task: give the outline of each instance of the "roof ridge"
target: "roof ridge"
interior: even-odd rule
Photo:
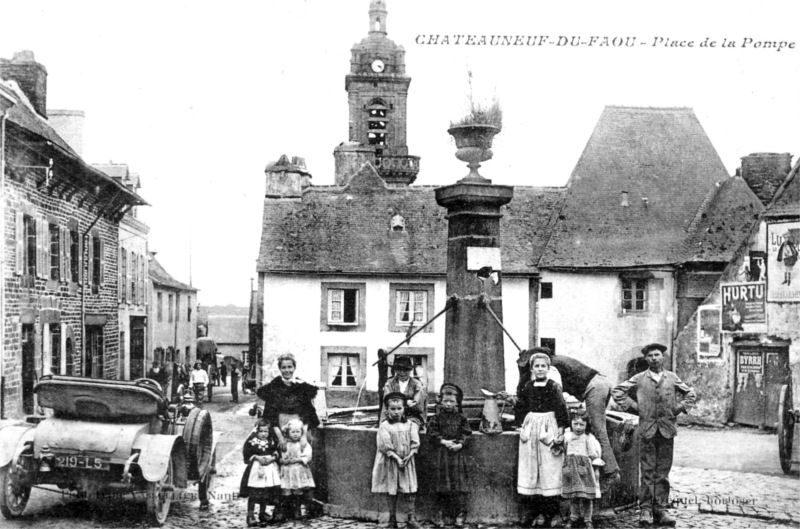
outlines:
[[[624,110],[650,110],[659,111],[663,110],[678,111],[689,111],[693,112],[693,107],[683,106],[636,106],[614,105],[606,105],[605,108],[610,108]]]

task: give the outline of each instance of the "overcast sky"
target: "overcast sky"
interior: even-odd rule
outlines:
[[[150,247],[171,275],[184,282],[190,281],[200,290],[199,303],[246,305],[258,255],[265,166],[282,154],[304,156],[315,185],[333,185],[333,148],[348,137],[348,109],[343,77],[349,72],[350,48],[368,34],[368,0],[204,1],[0,1],[0,57],[10,58],[15,51],[29,49],[48,70],[48,108],[85,110],[84,157],[89,163],[126,162],[142,179],[141,195],[152,205],[141,214],[150,227]],[[407,72],[412,78],[408,102],[408,143],[411,154],[422,156],[418,185],[449,184],[467,174],[446,131],[450,121],[459,117],[468,95],[467,70],[473,71],[475,98],[498,97],[504,110],[504,131],[495,140],[494,159],[484,164],[481,173],[499,184],[559,186],[566,183],[605,105],[692,107],[730,174],[736,170],[740,157],[753,152],[800,152],[800,1],[702,2],[388,0],[388,37],[405,47]],[[474,46],[453,44],[454,35],[547,37],[543,46]],[[594,46],[557,46],[559,37],[600,38]],[[601,47],[603,37],[636,38],[633,47]],[[427,45],[429,35],[450,35],[451,45]],[[794,49],[767,48],[764,42],[793,42]],[[693,47],[666,47],[671,42],[693,41]],[[716,47],[699,47],[707,37]],[[721,48],[724,38],[736,47]]]

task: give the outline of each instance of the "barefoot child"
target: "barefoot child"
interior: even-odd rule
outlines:
[[[380,423],[377,436],[377,451],[372,476],[372,493],[389,494],[389,515],[388,528],[398,528],[396,516],[398,493],[402,494],[407,504],[408,522],[407,527],[417,529],[421,527],[416,517],[415,502],[415,494],[417,490],[417,477],[414,457],[420,447],[419,434],[419,427],[417,423],[406,419],[405,414],[406,396],[398,392],[391,392],[384,397],[384,405],[387,412],[387,419]]]
[[[251,527],[257,524],[254,513],[256,503],[260,504],[259,524],[264,528],[269,520],[265,511],[268,504],[275,505],[279,497],[281,481],[278,463],[278,442],[272,431],[272,427],[268,421],[262,419],[244,443],[243,452],[244,462],[248,465],[243,475],[240,486],[240,497],[248,497],[247,516],[246,520],[247,526]]]
[[[517,492],[521,495],[531,497],[534,517],[532,527],[544,527],[550,517],[550,527],[561,527],[562,521],[559,511],[559,497],[561,493],[562,462],[563,456],[561,449],[564,437],[564,430],[569,424],[569,415],[560,387],[552,380],[547,378],[551,360],[547,354],[537,353],[531,356],[532,379],[523,386],[517,396],[509,398],[515,403],[515,415],[524,419],[520,433]]]
[[[439,398],[442,408],[429,423],[427,433],[436,451],[436,460],[434,488],[438,494],[439,509],[434,522],[435,527],[443,527],[444,523],[442,506],[450,505],[455,514],[455,527],[463,527],[466,515],[467,474],[466,461],[463,450],[472,430],[466,418],[458,411],[463,394],[461,389],[453,384],[446,383],[441,386]]]
[[[572,528],[582,517],[585,521],[584,528],[593,529],[592,518],[593,500],[600,497],[600,490],[597,467],[603,466],[601,445],[595,437],[587,431],[588,426],[587,413],[583,408],[573,412],[571,422],[571,429],[566,431],[564,436],[565,452],[565,458],[562,477],[562,496],[570,500],[570,517],[565,527]]]
[[[312,448],[304,436],[303,422],[298,419],[292,419],[287,422],[283,430],[286,446],[281,455],[281,486],[284,499],[284,509],[289,517],[305,518],[315,485],[309,465],[312,459]]]

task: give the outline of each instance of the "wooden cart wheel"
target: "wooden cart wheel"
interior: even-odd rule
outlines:
[[[10,519],[20,517],[24,510],[30,497],[31,485],[24,485],[19,482],[19,473],[11,473],[12,464],[10,463],[0,469],[0,510],[5,518]]]
[[[191,411],[187,417],[183,432],[183,437],[187,452],[187,477],[192,480],[202,478],[211,463],[213,443],[213,430],[211,416],[207,410],[196,408]]]
[[[201,508],[208,506],[208,496],[209,492],[213,492],[216,475],[216,450],[212,455],[210,464],[204,475],[198,485],[198,492]]]
[[[791,411],[787,408],[792,405],[792,395],[790,385],[783,385],[780,392],[778,412],[778,437],[780,464],[782,469],[785,474],[790,474],[792,464],[791,459],[792,455],[794,428],[795,419]]]
[[[159,481],[147,483],[147,490],[146,503],[148,520],[151,526],[155,527],[159,527],[163,525],[167,519],[172,499],[173,489],[173,469],[172,460],[170,459],[165,476]]]

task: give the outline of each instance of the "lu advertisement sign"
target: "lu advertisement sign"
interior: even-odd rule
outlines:
[[[800,222],[789,222],[787,223],[776,223],[767,225],[767,265],[768,301],[800,302],[800,265],[798,259],[800,252]]]
[[[766,323],[766,282],[746,282],[744,283],[722,283],[721,288],[721,331],[726,332],[736,332],[755,331],[749,327],[753,325],[762,325]]]

